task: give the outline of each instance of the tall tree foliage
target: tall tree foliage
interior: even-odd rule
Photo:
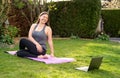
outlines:
[[[32,23],[35,22],[39,14],[43,9],[42,10],[43,6],[39,3],[41,3],[41,0],[0,0],[0,36],[1,34],[4,30],[2,29],[5,27],[6,19],[7,21],[8,22],[10,26],[14,26],[18,28],[19,30],[19,35],[22,36],[27,36],[28,34],[29,29]]]
[[[5,22],[7,18],[6,14],[7,12],[8,5],[8,1],[6,0],[1,0],[0,3],[0,40],[3,33],[3,29],[5,25]]]
[[[7,17],[11,25],[13,25],[20,29],[19,33],[21,37],[22,36],[27,36],[29,29],[32,23],[35,22],[36,18],[37,18],[39,13],[41,12],[41,8],[42,8],[40,4],[40,1],[42,0],[11,0],[11,3],[9,3],[9,9],[8,7]]]

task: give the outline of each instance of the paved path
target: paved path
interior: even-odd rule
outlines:
[[[119,42],[120,44],[120,38],[110,38],[110,41]]]

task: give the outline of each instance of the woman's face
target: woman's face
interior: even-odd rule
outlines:
[[[40,23],[44,24],[48,22],[48,15],[46,14],[44,14],[39,17],[40,21]]]

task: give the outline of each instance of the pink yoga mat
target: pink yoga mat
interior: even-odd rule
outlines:
[[[59,64],[63,63],[74,62],[76,60],[74,58],[70,58],[60,57],[52,57],[49,55],[48,54],[48,59],[36,58],[30,57],[26,57],[29,59],[41,62],[44,62],[46,64]],[[6,51],[7,53],[11,55],[15,55],[16,53],[16,51]]]

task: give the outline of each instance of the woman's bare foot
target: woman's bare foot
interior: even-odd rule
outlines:
[[[39,55],[38,58],[47,59],[49,58],[45,55]]]

